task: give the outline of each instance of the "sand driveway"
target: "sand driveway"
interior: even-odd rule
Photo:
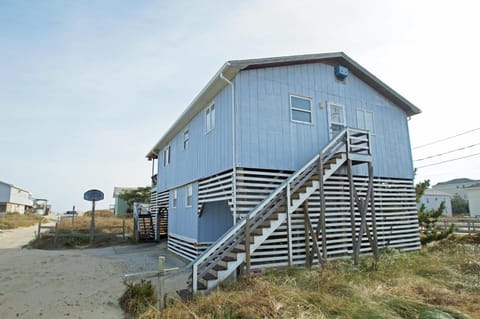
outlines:
[[[118,304],[118,300],[124,290],[124,286],[122,282],[123,275],[128,272],[146,271],[155,270],[157,266],[158,255],[166,253],[162,245],[128,246],[111,248],[76,250],[62,250],[50,251],[20,248],[32,239],[36,227],[28,227],[9,231],[0,231],[0,318],[106,318],[124,318],[123,313]],[[180,274],[175,278],[171,278],[166,281],[167,289],[172,290],[180,288],[185,282],[185,275]],[[184,266],[183,262],[171,256],[167,256],[167,267]]]

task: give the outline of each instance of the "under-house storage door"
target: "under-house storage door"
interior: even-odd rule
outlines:
[[[346,127],[346,123],[345,110],[344,106],[339,104],[329,103],[328,106],[329,123],[329,127],[330,139],[332,139],[337,135]]]

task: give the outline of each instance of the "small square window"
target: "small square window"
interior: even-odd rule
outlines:
[[[312,123],[312,114],[311,99],[298,96],[294,95],[290,95],[291,120],[297,122],[308,123]]]
[[[186,187],[186,207],[192,207],[193,203],[193,184],[188,184]]]

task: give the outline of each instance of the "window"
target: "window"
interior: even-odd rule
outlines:
[[[311,99],[293,95],[290,95],[291,120],[297,122],[308,123],[312,123],[312,116]]]
[[[163,154],[163,166],[168,166],[166,165],[170,164],[170,146],[168,146],[164,149]]]
[[[357,109],[357,127],[363,129],[370,131],[373,134],[375,134],[374,113],[372,111],[368,111],[363,109]]]
[[[186,207],[191,207],[193,203],[193,184],[188,184],[186,187]]]
[[[176,208],[177,204],[177,189],[174,189],[172,192],[172,208]]]
[[[184,138],[183,145],[184,150],[186,150],[188,148],[189,142],[189,129],[187,129],[184,131],[183,138]]]
[[[215,106],[216,105],[212,104],[206,109],[205,113],[206,117],[206,133],[207,133],[213,129],[214,129],[215,125]]]

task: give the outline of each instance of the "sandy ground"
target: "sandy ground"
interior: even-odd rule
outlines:
[[[0,231],[0,318],[124,318],[123,313],[118,304],[118,300],[124,290],[123,275],[127,273],[156,270],[158,266],[158,255],[166,255],[166,267],[184,267],[184,262],[166,252],[165,244],[113,247],[97,249],[48,251],[20,248],[33,238],[36,226],[8,231]],[[166,287],[172,296],[175,290],[185,287],[187,273],[180,272],[166,279]]]

